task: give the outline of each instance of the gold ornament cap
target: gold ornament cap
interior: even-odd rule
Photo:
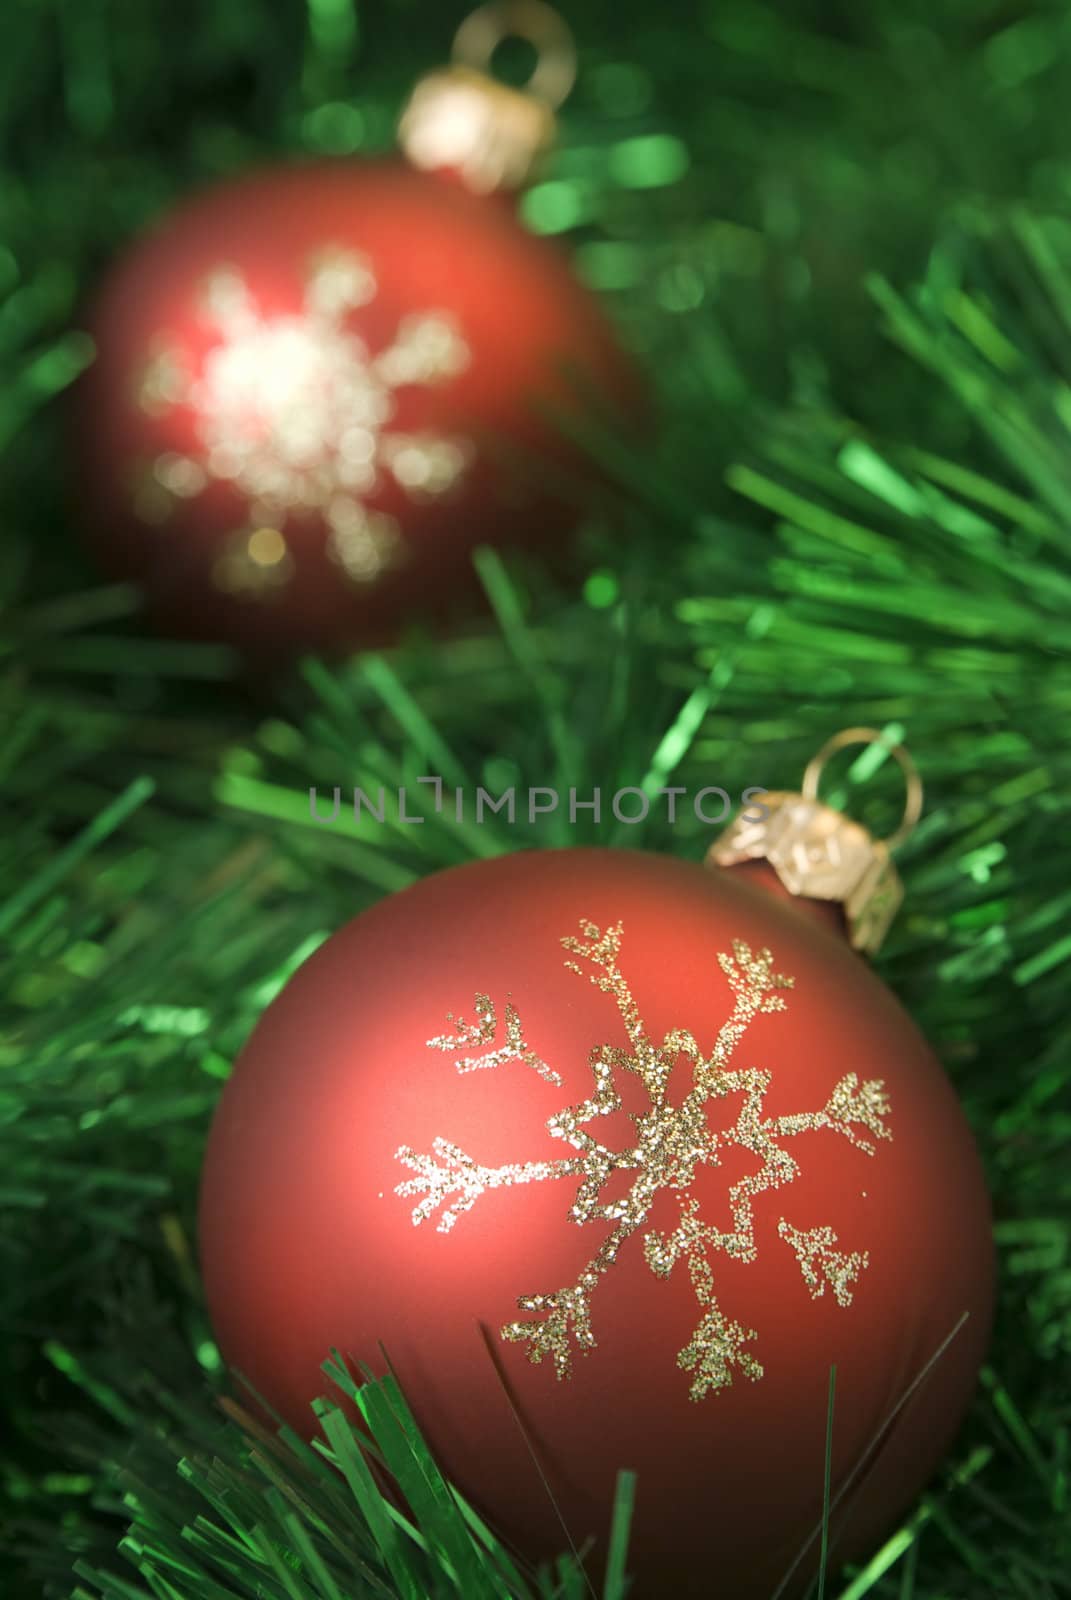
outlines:
[[[851,947],[871,955],[878,950],[903,898],[903,888],[890,854],[907,837],[921,816],[923,792],[920,776],[904,746],[890,743],[882,733],[868,728],[851,728],[834,735],[806,766],[800,793],[766,792],[758,803],[753,801],[716,840],[706,855],[705,865],[724,867],[751,860],[767,860],[791,895],[839,903],[843,905]],[[894,835],[878,841],[860,824],[817,799],[820,777],[831,755],[843,747],[857,744],[880,744],[894,757],[904,774],[907,790],[903,820]],[[769,813],[761,820],[751,820],[749,813],[760,804]]]
[[[399,140],[410,163],[423,170],[455,169],[475,193],[520,189],[556,140],[556,109],[565,101],[576,77],[576,51],[571,33],[559,14],[540,0],[507,0],[479,8],[464,21],[454,40],[452,63],[418,81],[399,123]],[[493,78],[488,70],[496,47],[511,36],[528,40],[538,51],[537,65],[525,89],[515,89]]]

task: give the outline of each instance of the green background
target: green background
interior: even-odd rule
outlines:
[[[347,1431],[332,1422],[332,1460],[255,1448],[213,1401],[226,1389],[196,1280],[193,1220],[200,1151],[222,1079],[258,1013],[317,941],[380,895],[471,854],[569,842],[642,845],[699,859],[709,836],[699,823],[536,828],[317,830],[307,822],[310,783],[395,787],[429,770],[463,786],[791,785],[831,731],[865,723],[909,742],[927,785],[926,817],[899,857],[908,900],[877,965],[939,1049],[977,1133],[994,1195],[1002,1290],[995,1339],[976,1403],[943,1473],[866,1569],[825,1575],[825,1593],[890,1600],[1054,1599],[1070,1590],[1069,1445],[1071,1350],[1071,1030],[1068,1023],[1071,452],[1071,11],[1059,4],[949,0],[569,5],[581,66],[552,163],[521,208],[533,230],[557,236],[652,378],[661,419],[645,453],[593,437],[613,483],[581,529],[572,579],[486,552],[478,562],[491,607],[440,647],[413,630],[396,650],[339,666],[307,661],[267,699],[242,689],[228,649],[160,640],[141,625],[136,594],[96,573],[79,546],[67,478],[64,392],[94,355],[81,323],[84,295],[127,240],[196,184],[276,158],[389,150],[398,113],[416,77],[445,59],[463,7],[331,0],[9,0],[0,17],[0,783],[0,1205],[0,1517],[11,1595],[313,1596],[458,1593],[442,1563],[382,1522]],[[899,806],[893,764],[842,758],[828,793],[884,831]],[[567,1566],[540,1588],[472,1569],[462,1593],[586,1593]],[[456,1513],[434,1500],[423,1523],[459,1563],[473,1559]],[[375,1390],[369,1425],[403,1479],[415,1457],[391,1431]]]

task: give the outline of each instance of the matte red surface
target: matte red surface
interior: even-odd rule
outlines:
[[[837,1364],[832,1483],[835,1497],[894,1408],[965,1314],[969,1316],[833,1517],[838,1554],[863,1555],[903,1511],[945,1453],[970,1398],[989,1332],[993,1286],[990,1210],[978,1156],[955,1094],[929,1048],[891,993],[839,937],[757,885],[761,873],[729,874],[647,854],[588,849],[520,854],[433,875],[345,926],[301,968],[263,1017],[225,1089],[207,1152],[201,1204],[201,1253],[210,1307],[223,1352],[300,1431],[311,1431],[310,1399],[330,1388],[319,1367],[332,1345],[382,1372],[381,1340],[444,1471],[530,1557],[555,1554],[566,1542],[480,1334],[483,1325],[573,1540],[606,1536],[617,1469],[639,1471],[632,1563],[642,1597],[708,1595],[767,1600],[819,1524],[830,1367]],[[560,939],[584,920],[624,924],[620,963],[651,1039],[688,1028],[706,1053],[731,1009],[731,992],[715,957],[738,939],[773,951],[776,970],[795,978],[785,1011],[755,1018],[729,1065],[770,1070],[767,1114],[819,1111],[845,1072],[885,1081],[892,1135],[869,1157],[829,1128],[785,1138],[800,1175],[755,1200],[757,1260],[710,1256],[722,1310],[758,1333],[747,1346],[766,1373],[694,1402],[676,1357],[700,1318],[685,1262],[656,1279],[634,1235],[591,1297],[595,1350],[576,1356],[568,1380],[498,1336],[521,1296],[570,1284],[610,1225],[569,1221],[576,1179],[487,1191],[445,1236],[393,1191],[410,1174],[394,1157],[401,1144],[426,1153],[441,1135],[484,1164],[559,1158],[569,1150],[545,1130],[548,1117],[592,1093],[591,1049],[627,1041],[615,1000],[566,968]],[[517,1008],[529,1043],[566,1080],[560,1090],[517,1062],[464,1074],[425,1041],[450,1030],[447,1012],[473,1018],[475,993],[488,994],[502,1018],[507,996]],[[800,1229],[831,1225],[841,1250],[870,1252],[849,1307],[809,1295],[792,1249],[776,1235],[782,1215]],[[702,1168],[691,1189],[703,1218],[728,1228],[727,1186],[761,1164],[747,1151],[729,1150],[720,1166]],[[625,1148],[631,1126],[623,1112],[599,1120],[598,1135]],[[670,1229],[680,1213],[663,1192],[645,1228]],[[730,1125],[741,1102],[735,1095],[711,1105],[711,1127]],[[630,1080],[625,1109],[643,1108],[638,1080]],[[812,1571],[816,1539],[795,1574]]]
[[[636,418],[644,408],[636,372],[622,354],[595,299],[574,278],[562,252],[525,231],[504,199],[477,197],[447,175],[421,174],[394,160],[333,162],[269,171],[218,186],[190,201],[129,250],[108,276],[88,322],[99,354],[75,391],[73,417],[78,507],[103,566],[143,584],[159,623],[172,633],[228,640],[262,656],[383,642],[414,615],[439,615],[473,586],[469,553],[478,543],[527,542],[552,550],[576,521],[569,497],[553,486],[548,468],[576,471],[579,459],[545,409],[583,416],[592,398],[615,416]],[[473,355],[467,369],[445,383],[402,387],[390,431],[472,436],[480,455],[460,489],[441,501],[411,502],[386,473],[364,503],[398,518],[411,549],[408,564],[365,587],[354,586],[325,554],[326,525],[317,511],[289,520],[284,531],[297,565],[295,581],[268,602],[227,597],[210,584],[211,566],[226,536],[249,525],[249,505],[233,486],[221,483],[178,505],[166,526],[150,526],[135,516],[131,489],[137,474],[162,453],[202,454],[188,404],[155,419],[138,408],[136,387],[161,339],[186,351],[195,370],[220,336],[198,309],[206,277],[224,264],[240,269],[264,319],[300,312],[309,260],[331,246],[368,255],[380,287],[374,299],[345,318],[374,355],[390,345],[404,316],[444,309],[454,315]]]

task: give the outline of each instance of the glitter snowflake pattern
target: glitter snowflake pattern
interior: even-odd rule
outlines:
[[[328,553],[354,583],[369,584],[404,554],[399,521],[366,504],[388,473],[414,502],[449,492],[463,475],[473,453],[467,440],[389,430],[399,388],[448,382],[468,365],[471,353],[451,317],[436,311],[404,317],[390,346],[373,356],[346,319],[374,299],[378,286],[369,260],[357,253],[334,250],[310,264],[301,314],[263,317],[239,271],[222,267],[207,280],[202,313],[221,335],[195,373],[182,349],[167,344],[155,352],[139,385],[139,404],[153,418],[183,405],[192,409],[200,451],[197,457],[168,452],[155,459],[134,500],[145,520],[165,522],[177,501],[198,496],[213,482],[230,482],[249,502],[249,525],[237,531],[215,564],[213,579],[224,590],[263,598],[286,585],[294,571],[284,532],[289,515],[317,510],[328,524]]]
[[[394,1190],[401,1198],[419,1198],[411,1217],[420,1226],[439,1211],[438,1232],[447,1233],[489,1190],[565,1178],[579,1180],[568,1221],[608,1225],[603,1241],[570,1285],[518,1296],[517,1308],[531,1315],[501,1327],[502,1339],[523,1344],[534,1364],[550,1355],[559,1379],[569,1377],[573,1355],[595,1349],[591,1305],[600,1280],[632,1237],[642,1232],[643,1257],[654,1275],[666,1279],[683,1258],[701,1315],[691,1339],[677,1355],[678,1366],[692,1374],[690,1397],[697,1401],[734,1383],[734,1368],[752,1381],[763,1377],[763,1367],[745,1347],[758,1333],[730,1319],[718,1303],[712,1259],[720,1252],[747,1264],[758,1256],[753,1202],[759,1194],[791,1184],[801,1168],[782,1140],[822,1129],[842,1136],[867,1157],[876,1154],[874,1139],[892,1138],[883,1120],[891,1110],[880,1079],[861,1082],[854,1072],[841,1077],[822,1110],[772,1117],[763,1104],[773,1075],[759,1068],[730,1068],[729,1062],[756,1015],[784,1010],[793,979],[774,973],[769,950],[753,953],[741,940],[717,957],[733,997],[733,1007],[707,1056],[689,1031],[674,1030],[658,1044],[648,1036],[618,961],[623,936],[620,923],[604,930],[584,920],[580,936],[563,937],[567,967],[616,1000],[628,1046],[601,1044],[588,1056],[595,1090],[588,1099],[548,1118],[546,1130],[576,1153],[560,1159],[484,1166],[447,1139],[435,1138],[430,1156],[399,1147],[395,1157],[414,1174]],[[455,1031],[427,1041],[431,1047],[453,1054],[479,1045],[493,1047],[455,1060],[460,1073],[518,1063],[558,1086],[562,1080],[527,1043],[517,1009],[507,1004],[503,1043],[493,1049],[498,1026],[495,1008],[487,995],[477,995],[473,1024],[448,1016]],[[781,1217],[777,1234],[794,1251],[811,1298],[822,1296],[828,1283],[839,1306],[851,1304],[853,1284],[869,1263],[868,1253],[838,1252],[836,1233],[827,1226],[802,1231]],[[729,1228],[705,1221],[690,1191],[699,1168],[719,1165],[722,1151],[736,1145],[759,1158],[760,1167],[728,1189]],[[644,1112],[628,1114],[635,1127],[635,1143],[615,1152],[586,1129],[589,1123],[623,1108],[618,1087],[628,1073],[640,1077],[649,1101]],[[669,1232],[642,1231],[658,1194],[671,1193],[680,1218]],[[680,1105],[668,1103],[669,1081],[678,1062],[684,1062],[692,1084]],[[736,1110],[736,1122],[717,1132],[708,1125],[707,1107],[723,1099]],[[607,1203],[601,1196],[613,1172],[635,1173],[625,1198]]]

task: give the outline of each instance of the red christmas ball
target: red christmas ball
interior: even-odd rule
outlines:
[[[581,458],[558,430],[562,415],[578,416],[593,398],[620,417],[639,414],[639,383],[599,308],[552,245],[525,232],[503,197],[481,197],[451,178],[387,160],[293,167],[225,183],[190,202],[131,250],[110,274],[90,319],[98,358],[77,387],[74,423],[79,505],[101,562],[116,575],[140,582],[160,623],[174,633],[229,641],[262,655],[383,643],[408,619],[453,608],[472,585],[470,553],[477,544],[516,539],[553,547],[576,518],[567,493],[552,491],[550,465],[575,471]]]
[[[863,1554],[910,1502],[947,1449],[969,1401],[988,1336],[994,1285],[989,1207],[976,1147],[953,1090],[916,1027],[868,966],[803,903],[776,897],[767,865],[718,872],[641,853],[586,849],[515,855],[442,872],[377,905],[338,932],[304,965],[264,1015],[225,1088],[208,1147],[200,1209],[201,1252],[210,1309],[223,1353],[297,1430],[312,1431],[311,1399],[330,1388],[320,1368],[332,1346],[381,1372],[381,1343],[444,1471],[488,1520],[532,1558],[553,1556],[566,1541],[532,1451],[576,1545],[594,1535],[593,1580],[598,1581],[618,1469],[639,1472],[630,1564],[640,1597],[730,1595],[736,1600],[766,1600],[789,1571],[794,1595],[818,1562],[830,1367],[837,1366],[832,1448],[832,1553]]]

